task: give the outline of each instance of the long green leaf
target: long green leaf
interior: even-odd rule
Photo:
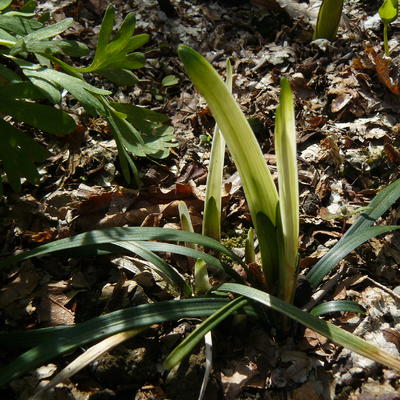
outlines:
[[[341,17],[343,5],[343,0],[323,0],[320,7],[316,25],[313,37],[313,40],[320,39],[327,39],[333,41],[336,37],[337,32]]]
[[[206,187],[206,193],[204,207],[204,212],[202,230],[203,235],[209,236],[219,241],[221,237],[221,208],[222,186],[224,159],[226,142],[216,123],[215,125],[210,157],[209,168]],[[227,62],[226,73],[226,84],[230,92],[232,92],[232,67],[228,58]]]
[[[165,369],[171,369],[181,362],[183,358],[187,356],[188,354],[205,335],[205,334],[213,329],[235,311],[247,304],[248,300],[241,297],[239,297],[225,305],[206,319],[189,335],[168,355],[163,364]]]
[[[219,259],[208,254],[202,251],[188,247],[167,243],[148,241],[137,241],[141,246],[146,248],[152,251],[161,252],[165,252],[182,255],[196,259],[201,258],[216,269],[220,271],[224,271],[224,268]],[[117,245],[119,243],[112,243]]]
[[[313,267],[307,275],[307,278],[312,281],[312,285],[315,287],[322,281],[323,277],[333,269],[341,258],[338,258],[340,254],[344,254],[343,257],[349,253],[341,251],[346,245],[348,238],[361,233],[361,234],[368,230],[376,221],[380,217],[391,207],[400,196],[400,179],[389,185],[378,193],[369,204],[352,225],[345,234],[333,248],[313,266]],[[376,235],[372,230],[371,233],[373,235],[364,240],[368,240]]]
[[[71,362],[50,381],[39,389],[30,400],[41,400],[45,392],[46,392],[58,384],[73,376],[86,366],[94,361],[103,354],[110,351],[115,347],[127,340],[131,339],[146,330],[149,327],[141,327],[116,334],[109,337],[96,344],[88,349],[82,354],[76,358]]]
[[[281,81],[281,92],[279,105],[276,112],[275,133],[275,147],[278,171],[280,219],[281,224],[280,229],[282,237],[279,241],[281,251],[279,258],[279,297],[288,302],[292,302],[296,283],[297,273],[298,248],[299,232],[299,199],[297,164],[296,141],[295,119],[292,93],[289,82],[284,78]]]
[[[269,255],[277,249],[271,247],[271,239],[259,235],[261,228],[257,221],[257,214],[262,213],[270,220],[272,225],[276,227],[276,211],[278,200],[278,194],[270,172],[265,162],[263,155],[249,124],[229,90],[214,69],[202,56],[192,49],[181,44],[178,49],[179,56],[189,76],[196,87],[205,98],[212,113],[224,137],[239,172],[252,218],[258,235],[264,271],[272,267],[273,261]]]
[[[228,283],[220,286],[217,290],[232,292],[259,302],[272,309],[279,312],[312,329],[331,340],[335,343],[370,359],[400,371],[400,359],[395,358],[389,354],[372,345],[364,340],[348,332],[301,310],[296,307],[262,291],[239,284]]]
[[[117,242],[113,245],[123,248],[132,252],[138,255],[144,259],[148,261],[153,265],[155,270],[169,282],[176,286],[177,288],[182,290],[185,296],[190,296],[192,292],[191,288],[185,280],[182,275],[160,257],[145,247],[141,246],[139,242]]]
[[[124,331],[158,323],[185,318],[198,318],[212,314],[226,304],[227,299],[203,298],[201,299],[192,299],[165,301],[157,303],[141,305],[107,314],[65,329],[56,329],[54,335],[49,334],[48,328],[42,336],[46,340],[24,353],[0,371],[0,386],[60,355],[77,347]],[[0,345],[12,346],[14,341],[20,341],[21,337],[29,341],[29,332],[22,332],[18,337],[18,333],[0,333]]]
[[[383,189],[379,191],[375,197],[370,202],[363,213],[359,215],[355,222],[352,225],[346,232],[342,239],[344,239],[348,236],[350,236],[354,233],[361,232],[375,223],[377,219],[381,217],[400,197],[400,178]]]
[[[119,227],[107,229],[90,231],[68,238],[61,239],[38,247],[29,251],[5,259],[0,262],[0,268],[30,258],[60,251],[88,246],[96,246],[101,244],[125,241],[137,241],[152,240],[171,241],[190,242],[219,251],[237,261],[241,262],[240,258],[233,253],[218,242],[208,237],[195,233],[187,232],[164,228],[142,227]]]
[[[365,314],[364,310],[359,306],[356,302],[347,300],[333,300],[335,301],[330,301],[322,303],[313,308],[310,312],[312,315],[317,316],[325,315],[325,314],[337,312],[350,312],[354,313]]]
[[[316,288],[322,280],[337,264],[340,261],[352,251],[365,242],[378,235],[400,229],[400,226],[374,226],[376,227],[369,228],[360,232],[354,233],[350,236],[343,238],[324,256],[316,263],[306,276],[313,288]]]

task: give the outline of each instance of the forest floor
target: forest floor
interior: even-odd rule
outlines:
[[[277,175],[273,144],[274,116],[279,97],[279,79],[285,76],[291,83],[295,97],[301,213],[301,269],[303,274],[336,243],[357,215],[345,216],[367,203],[378,191],[400,177],[400,78],[397,64],[400,51],[400,22],[390,28],[391,61],[384,57],[381,24],[377,14],[380,1],[346,1],[343,20],[335,42],[312,42],[312,25],[317,8],[307,4],[287,1],[289,8],[270,12],[244,1],[171,0],[176,12],[167,17],[155,0],[115,2],[119,21],[130,11],[136,15],[138,33],[148,33],[151,38],[146,50],[147,66],[136,72],[141,81],[133,88],[110,86],[118,99],[168,114],[177,139],[169,157],[161,160],[136,159],[144,183],[141,189],[126,186],[119,170],[116,145],[102,120],[90,119],[74,108],[81,128],[66,138],[40,136],[52,155],[40,168],[42,179],[37,188],[25,183],[20,196],[9,191],[0,208],[2,256],[48,241],[86,231],[116,226],[142,226],[179,227],[177,201],[184,200],[190,209],[195,230],[200,231],[212,132],[214,122],[205,103],[190,83],[177,56],[177,44],[188,44],[204,55],[223,76],[227,58],[233,63],[234,79],[233,92],[253,128],[273,174]],[[336,346],[309,329],[300,329],[290,338],[280,343],[270,338],[270,331],[260,324],[251,327],[226,323],[214,331],[214,367],[205,399],[386,400],[400,399],[400,374]],[[22,263],[3,273],[0,294],[1,319],[7,331],[73,324],[119,308],[172,298],[137,259],[128,256],[72,258],[51,256]],[[167,354],[199,321],[187,319],[154,327],[111,351],[53,390],[46,398],[59,400],[152,399],[197,399],[204,372],[204,349],[200,346],[169,381],[160,365]],[[363,306],[367,314],[337,313],[324,317],[398,357],[400,350],[400,235],[395,233],[371,240],[347,257],[328,279],[333,284],[314,295],[316,301],[349,299]],[[39,1],[39,11],[49,11],[56,22],[70,15],[76,20],[70,35],[94,48],[106,2],[95,0]],[[240,240],[251,224],[240,183],[231,158],[226,155],[223,236]],[[81,353],[82,348],[12,382],[7,388],[0,389],[1,399],[29,399],[39,381],[46,381]],[[399,212],[394,206],[379,223],[398,224]],[[18,353],[0,348],[1,367],[7,365]],[[176,84],[164,86],[161,80],[173,74]],[[189,268],[185,260],[174,260],[181,269]]]

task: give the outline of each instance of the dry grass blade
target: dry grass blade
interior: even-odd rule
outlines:
[[[45,392],[49,390],[58,384],[71,377],[106,352],[109,351],[123,342],[137,335],[148,328],[146,327],[139,328],[119,333],[105,339],[91,347],[73,361],[61,371],[45,386],[35,393],[31,400],[40,400]]]

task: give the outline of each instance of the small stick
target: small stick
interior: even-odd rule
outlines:
[[[395,300],[400,301],[400,296],[397,294],[392,290],[388,288],[376,281],[369,277],[367,277],[368,280],[375,285],[381,289],[386,292],[394,298]]]

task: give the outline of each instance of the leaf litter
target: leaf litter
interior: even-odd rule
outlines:
[[[140,189],[125,188],[116,160],[116,148],[102,121],[84,119],[80,109],[75,110],[81,131],[69,137],[45,139],[52,156],[43,164],[40,186],[32,192],[26,187],[21,198],[11,195],[1,212],[2,254],[7,255],[18,249],[101,227],[132,225],[178,227],[177,201],[184,200],[189,208],[195,229],[201,226],[206,170],[210,147],[204,138],[211,135],[213,122],[203,100],[194,92],[176,58],[175,43],[185,43],[199,50],[223,73],[226,58],[230,57],[235,66],[234,91],[242,108],[251,121],[271,169],[275,167],[272,144],[272,136],[280,75],[289,77],[296,93],[296,104],[302,208],[302,267],[305,271],[339,239],[350,223],[350,218],[326,219],[327,215],[338,214],[343,207],[351,211],[365,204],[378,189],[397,178],[400,159],[398,148],[399,80],[397,73],[399,26],[393,23],[391,45],[393,50],[391,63],[383,55],[380,24],[376,16],[377,8],[369,3],[351,2],[346,6],[338,38],[334,43],[311,43],[311,29],[307,21],[316,19],[317,2],[274,1],[252,0],[252,4],[236,1],[172,1],[177,16],[168,18],[155,0],[115,3],[119,20],[129,11],[135,11],[138,30],[150,34],[152,40],[146,69],[137,73],[141,81],[131,91],[121,87],[117,94],[136,104],[148,104],[170,116],[178,142],[170,157],[155,163],[145,159],[138,162],[146,186]],[[217,361],[210,386],[219,398],[312,399],[398,399],[399,376],[335,346],[308,329],[298,333],[284,347],[271,342],[269,335],[257,327],[248,339],[238,324],[237,333],[224,326],[224,334],[216,332]],[[31,328],[75,323],[114,309],[170,298],[160,277],[149,273],[143,260],[123,256],[110,259],[65,259],[54,257],[23,263],[2,277],[3,282],[0,299],[2,321],[7,328]],[[180,326],[182,333],[192,329],[196,321],[179,321],[176,327],[155,327],[141,344],[133,342],[121,350],[115,350],[99,363],[54,389],[54,395],[62,399],[131,398],[140,399],[195,398],[204,366],[201,348],[188,362],[186,373],[168,384],[158,368],[162,355],[167,354],[166,338]],[[346,314],[325,317],[375,343],[395,356],[399,354],[399,301],[372,281],[396,293],[400,285],[398,236],[394,234],[369,242],[343,263],[337,286],[325,289],[324,299],[353,299],[366,308],[366,317]],[[90,46],[94,45],[104,5],[97,1],[84,2],[73,0],[59,2],[39,1],[40,10],[50,10],[56,21],[71,15],[76,19],[71,33]],[[235,170],[228,155],[225,171],[224,225],[230,233],[248,228],[249,218]],[[6,398],[27,398],[37,383],[48,378],[65,364],[66,360],[58,360],[33,374],[13,382]],[[132,366],[145,366],[143,375],[134,379],[129,371]],[[163,86],[161,81],[173,75],[180,85]],[[275,2],[275,11],[256,7]],[[386,221],[389,225],[398,219],[394,210]],[[190,271],[190,267],[175,259],[182,270]],[[228,348],[227,336],[235,348]],[[222,357],[231,352],[235,357]]]

